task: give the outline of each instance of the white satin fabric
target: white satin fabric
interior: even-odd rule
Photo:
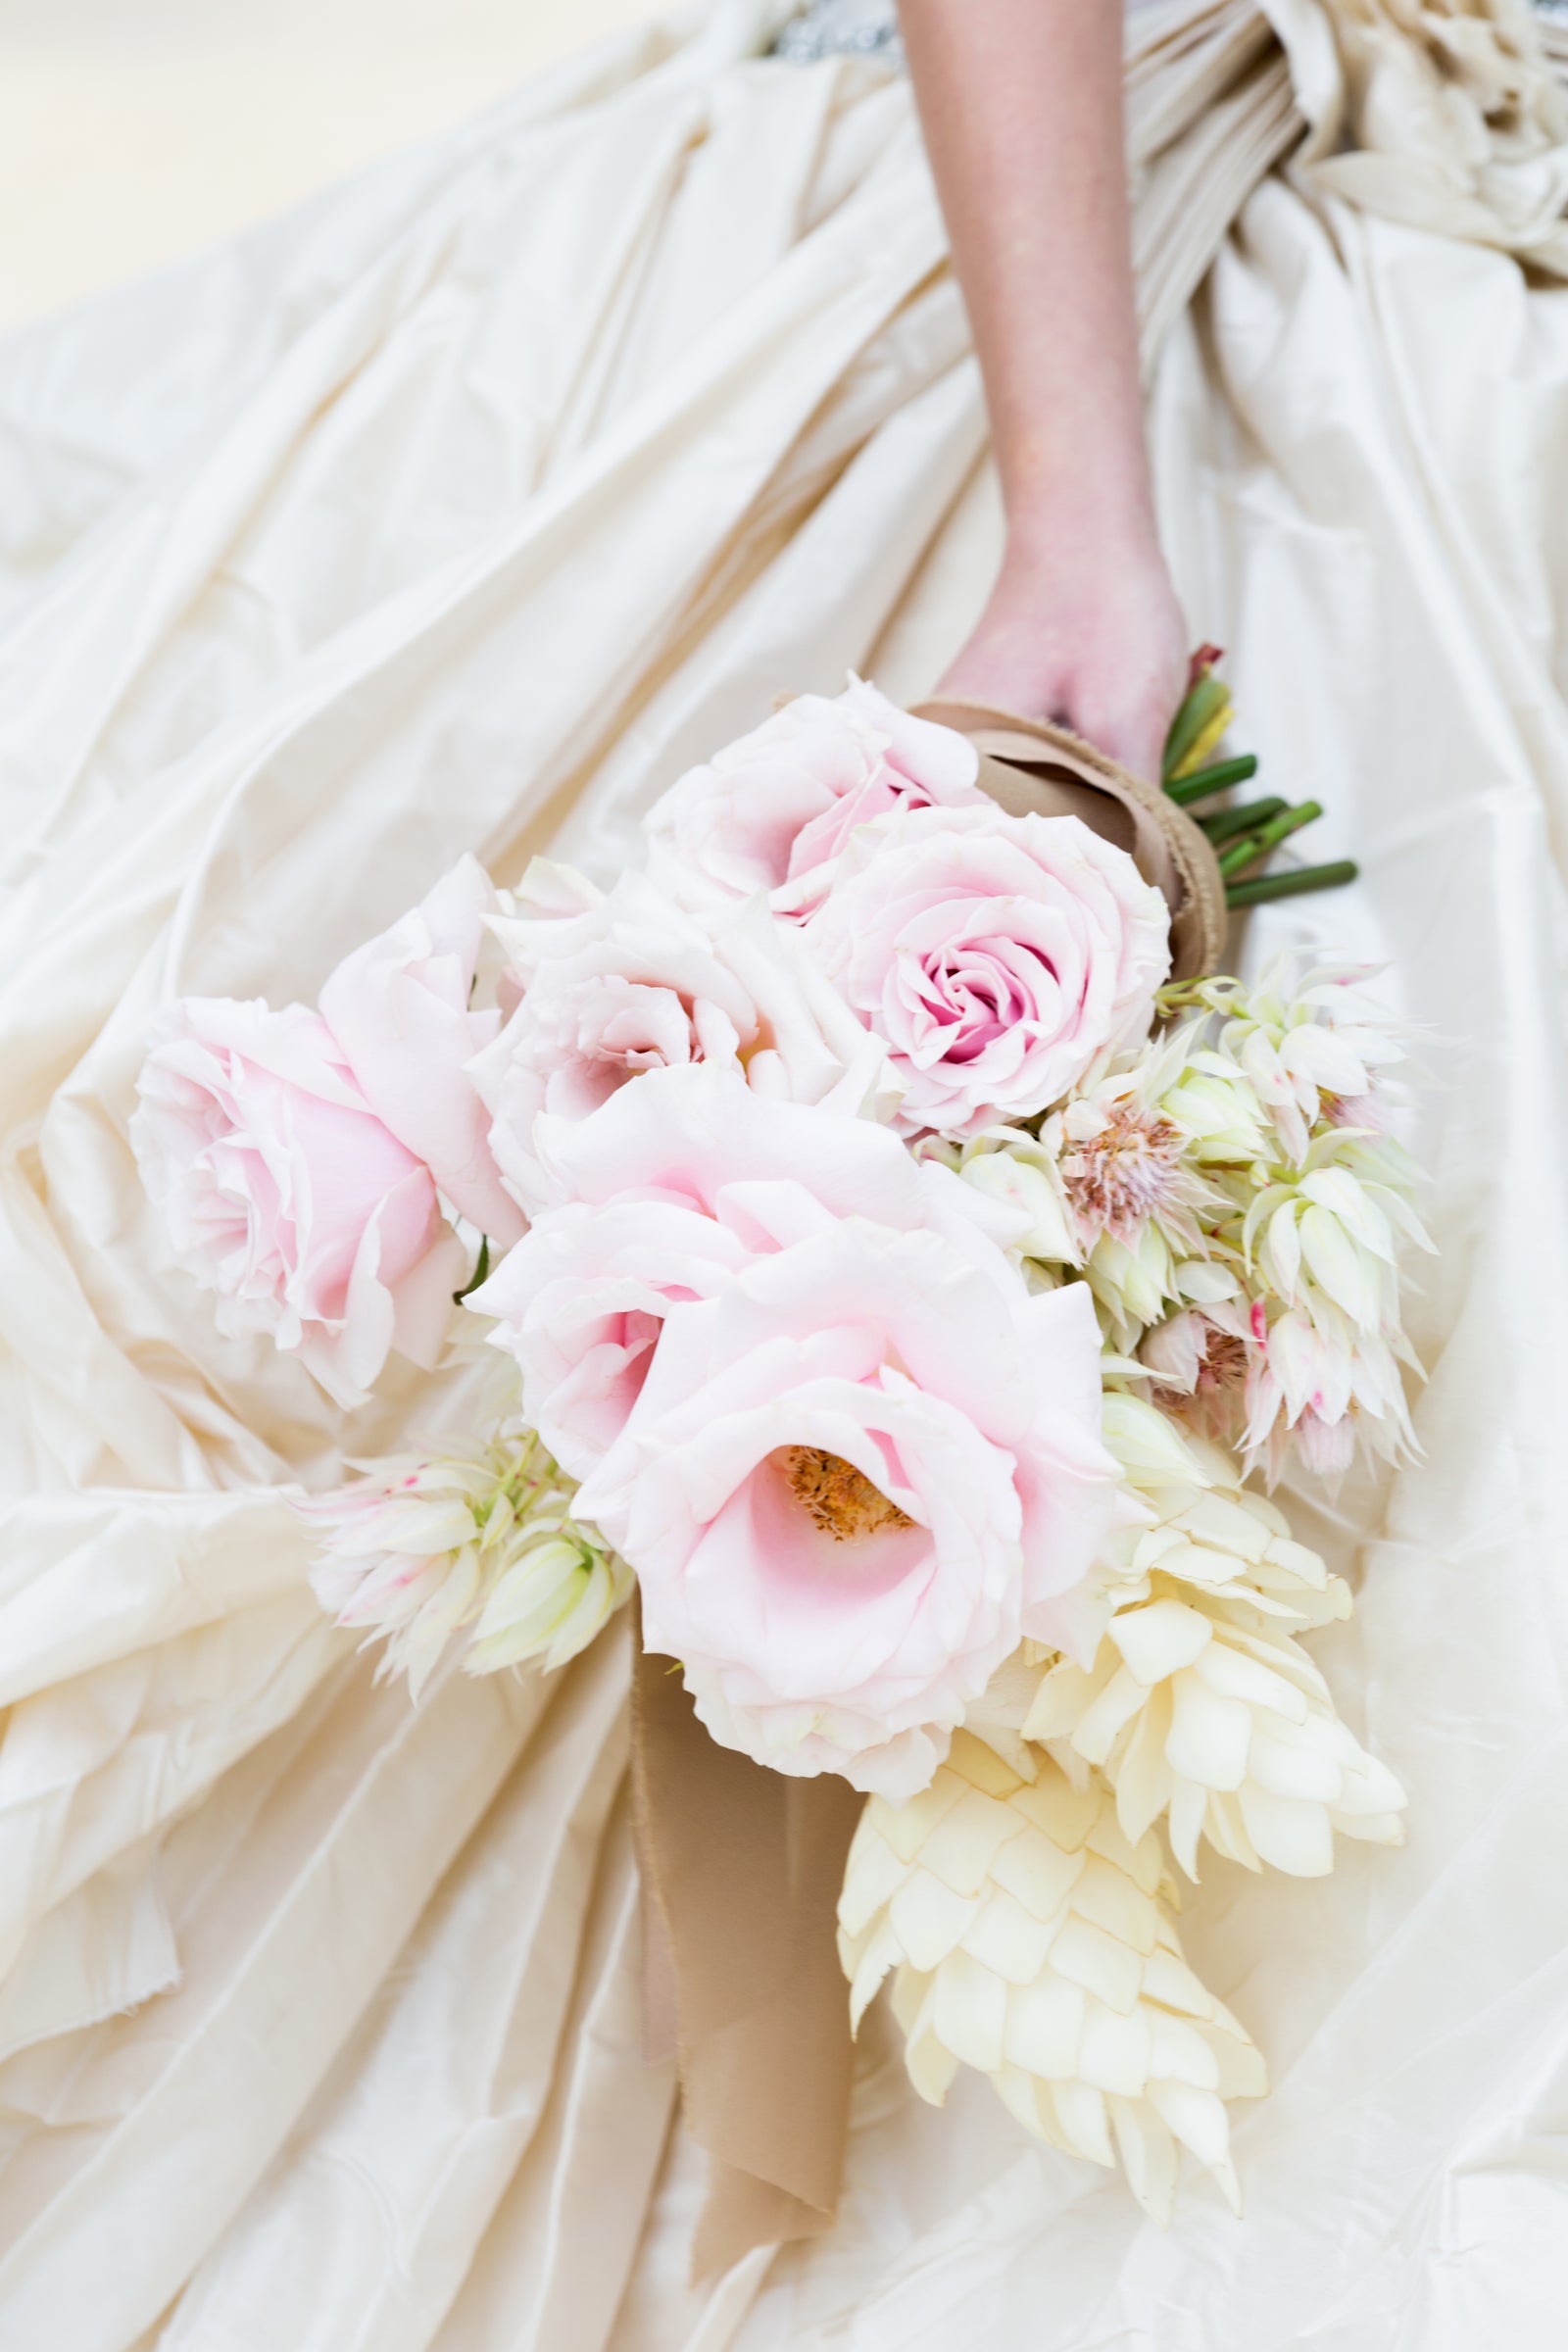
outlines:
[[[979,389],[905,84],[864,59],[795,68],[758,58],[778,12],[731,0],[683,31],[628,38],[272,228],[12,341],[0,357],[4,423],[0,1064],[0,2345],[30,2352],[897,2352],[987,2342],[1002,2352],[1469,2352],[1559,2346],[1568,2282],[1561,2144],[1568,2118],[1568,1758],[1564,1735],[1568,1084],[1558,974],[1568,825],[1568,294],[1491,247],[1358,213],[1321,185],[1267,178],[1161,348],[1150,407],[1163,526],[1194,634],[1219,640],[1271,786],[1325,800],[1321,855],[1356,854],[1360,886],[1255,917],[1248,961],[1295,940],[1383,958],[1436,1078],[1414,1117],[1441,1256],[1417,1299],[1422,1464],[1290,1507],[1361,1593],[1356,1621],[1316,1643],[1348,1714],[1410,1787],[1411,1840],[1399,1855],[1349,1848],[1330,1882],[1258,1881],[1212,1861],[1183,1924],[1198,1963],[1269,2052],[1276,2089],[1239,2124],[1245,2222],[1195,2180],[1162,2236],[1115,2180],[1031,2145],[975,2081],[935,2115],[906,2089],[885,2021],[866,2043],[839,2230],[697,2293],[684,2280],[701,2167],[669,2123],[671,2082],[640,2058],[619,1633],[555,1681],[448,1678],[416,1710],[320,1621],[289,1497],[416,1430],[461,1420],[474,1374],[402,1375],[352,1420],[270,1350],[222,1341],[149,1219],[124,1139],[148,1015],[172,991],[309,997],[333,961],[471,849],[504,877],[547,842],[611,873],[653,793],[790,686],[831,690],[852,662],[901,696],[926,689],[979,609],[999,545]]]

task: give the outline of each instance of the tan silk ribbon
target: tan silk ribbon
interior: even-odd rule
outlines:
[[[835,1918],[847,1853],[863,1797],[834,1774],[801,1780],[770,1771],[709,1738],[671,1659],[643,1651],[639,1630],[634,1670],[632,1766],[633,1817],[643,1891],[645,2029],[651,2054],[677,2054],[685,2127],[711,2159],[711,2182],[693,2250],[694,2278],[722,2270],[755,2245],[815,2234],[833,2224],[842,2173],[853,2056],[847,1990],[835,1947]]]

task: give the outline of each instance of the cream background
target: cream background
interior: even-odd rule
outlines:
[[[0,0],[0,332],[250,225],[410,143],[440,133],[502,98],[523,78],[606,34],[658,14],[655,0]]]

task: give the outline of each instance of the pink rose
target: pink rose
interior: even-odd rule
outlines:
[[[497,1319],[491,1342],[514,1357],[522,1375],[522,1413],[569,1476],[586,1478],[620,1433],[641,1392],[663,1319],[675,1303],[714,1295],[754,1254],[732,1225],[676,1200],[648,1198],[591,1207],[575,1203],[546,1211],[466,1303],[475,1311]]]
[[[639,872],[622,875],[608,895],[569,869],[535,861],[518,896],[519,913],[493,922],[519,1000],[501,1037],[470,1064],[469,1075],[490,1107],[494,1154],[515,1197],[531,1211],[544,1195],[532,1137],[540,1113],[580,1120],[645,1071],[700,1064],[735,1072],[760,1092],[809,1102],[842,1101],[852,1111],[876,1090],[887,1055],[760,901],[700,916],[682,908]]]
[[[766,891],[777,913],[799,917],[818,903],[834,861],[854,828],[900,807],[982,805],[975,749],[958,733],[906,714],[868,683],[856,678],[838,699],[800,695],[759,727],[679,779],[651,809],[645,821],[652,876],[672,895],[694,903],[742,899]]]
[[[502,1248],[522,1231],[523,1220],[501,1181],[487,1140],[489,1113],[464,1066],[493,1040],[501,1024],[499,1010],[469,1008],[486,917],[501,904],[486,874],[473,858],[465,856],[416,908],[341,962],[320,991],[319,1009],[371,1108],[403,1146],[429,1168],[437,1186],[457,1209]]]
[[[1088,1574],[1113,1512],[1114,1469],[1100,1443],[1099,1334],[1084,1286],[1034,1296],[991,1245],[848,1219],[750,1264],[708,1298],[667,1308],[645,1382],[622,1434],[577,1497],[639,1576],[647,1645],[679,1659],[699,1713],[716,1739],[789,1774],[840,1771],[856,1786],[904,1801],[928,1783],[965,1707],[1025,1634],[1056,1645],[1074,1632],[1060,1602]]]
[[[946,1170],[920,1167],[886,1127],[773,1099],[747,1088],[733,1071],[687,1065],[650,1073],[582,1121],[547,1115],[537,1127],[538,1177],[549,1205],[468,1303],[498,1321],[493,1342],[516,1358],[522,1373],[524,1413],[570,1474],[585,1477],[619,1434],[639,1396],[663,1318],[673,1305],[714,1296],[751,1261],[857,1214],[901,1229],[951,1223],[966,1238],[985,1211]],[[995,1247],[976,1231],[975,1248]]]
[[[361,1402],[393,1346],[420,1362],[433,1363],[450,1319],[452,1291],[464,1280],[466,1255],[442,1220],[430,1173],[371,1110],[331,1032],[317,1014],[298,1004],[273,1013],[264,1004],[195,999],[180,1003],[143,1069],[130,1135],[147,1191],[163,1216],[177,1253],[203,1287],[216,1293],[218,1328],[228,1336],[264,1331],[300,1359],[339,1404]]]
[[[807,942],[858,1013],[889,1044],[894,1073],[906,1087],[896,1119],[903,1132],[970,1137],[996,1121],[1028,1117],[1061,1099],[1100,1054],[1147,1032],[1155,990],[1169,969],[1168,911],[1160,893],[1141,878],[1132,859],[1072,817],[1011,816],[989,804],[982,808],[908,810],[853,835],[822,905],[808,926]]]

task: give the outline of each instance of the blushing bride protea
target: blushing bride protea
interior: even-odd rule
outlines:
[[[377,1464],[356,1483],[301,1506],[325,1534],[311,1581],[320,1604],[340,1625],[387,1642],[379,1676],[405,1671],[416,1698],[455,1638],[466,1628],[466,1671],[484,1674],[539,1658],[547,1671],[558,1668],[584,1649],[631,1592],[631,1573],[591,1528],[572,1516],[574,1491],[536,1436],[526,1432],[451,1453],[397,1457]]]
[[[1277,1141],[1270,1154],[1240,1168],[1205,1165],[1224,1202],[1204,1236],[1213,1260],[1209,1288],[1192,1287],[1139,1337],[1117,1328],[1118,1345],[1135,1347],[1165,1402],[1191,1398],[1194,1425],[1240,1447],[1247,1469],[1261,1465],[1272,1485],[1295,1452],[1313,1475],[1336,1477],[1348,1467],[1359,1441],[1368,1451],[1394,1463],[1409,1457],[1416,1446],[1398,1367],[1422,1370],[1402,1328],[1398,1255],[1402,1247],[1434,1248],[1411,1204],[1417,1173],[1402,1146],[1381,1130],[1382,1105],[1373,1095],[1358,1099],[1350,1125],[1345,1099],[1323,1097],[1298,1157]]]
[[[1348,1467],[1358,1432],[1385,1460],[1399,1461],[1416,1449],[1397,1366],[1422,1369],[1402,1330],[1396,1252],[1401,1240],[1431,1252],[1434,1247],[1409,1202],[1415,1173],[1394,1139],[1332,1125],[1312,1136],[1298,1170],[1270,1172],[1271,1181],[1249,1203],[1239,1236],[1264,1308],[1253,1327],[1260,1353],[1249,1372],[1245,1444],[1248,1461],[1262,1459],[1275,1479],[1291,1439],[1310,1469],[1333,1476]]]
[[[1169,2220],[1181,2146],[1209,2170],[1234,2208],[1240,2205],[1225,2100],[1263,2094],[1267,2070],[1243,2027],[1196,1977],[1183,1958],[1156,1834],[1129,1841],[1117,1823],[1111,1791],[1097,1775],[1077,1784],[1043,1747],[1004,1740],[1007,1754],[964,1729],[927,1790],[901,1806],[873,1796],[856,1830],[839,1908],[839,1944],[856,2025],[890,1971],[910,2081],[923,2099],[941,2105],[960,2064],[985,2073],[1013,2115],[1037,2138],[1107,2168],[1119,2157],[1137,2198],[1159,2223]]]
[[[1368,1114],[1388,1072],[1407,1060],[1406,1048],[1385,1008],[1363,995],[1355,983],[1370,976],[1368,967],[1346,963],[1301,968],[1298,956],[1276,957],[1252,985],[1228,977],[1207,978],[1163,991],[1161,1002],[1169,1011],[1190,1005],[1220,1018],[1213,1054],[1219,1069],[1241,1074],[1279,1132],[1284,1154],[1297,1162],[1305,1156],[1311,1128],[1322,1119],[1334,1124],[1378,1125],[1382,1118]]]
[[[1194,1152],[1185,1112],[1203,1022],[1186,1024],[1094,1071],[1033,1134],[1026,1128],[998,1127],[984,1131],[963,1148],[958,1170],[971,1186],[1027,1213],[1030,1225],[1016,1246],[1021,1256],[1081,1271],[1097,1300],[1112,1347],[1129,1353],[1147,1327],[1195,1300],[1210,1303],[1237,1296],[1241,1287],[1210,1236],[1232,1206]]]

